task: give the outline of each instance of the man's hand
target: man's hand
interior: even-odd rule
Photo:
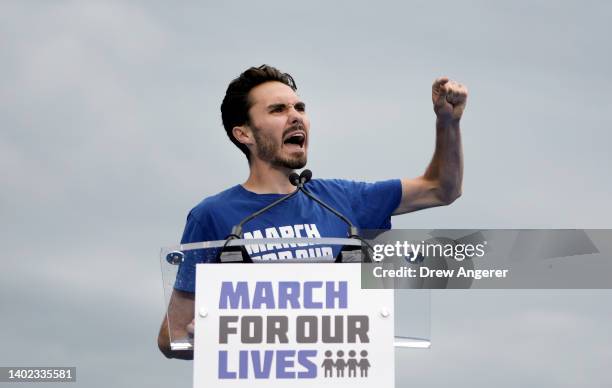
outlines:
[[[466,105],[467,97],[468,93],[467,88],[463,85],[454,81],[450,80],[446,77],[440,77],[435,80],[432,86],[432,100],[434,107],[434,111],[439,119],[445,121],[450,120],[455,121],[459,121],[461,118]]]
[[[188,334],[190,337],[194,337],[195,319],[194,319],[186,326],[186,330]]]

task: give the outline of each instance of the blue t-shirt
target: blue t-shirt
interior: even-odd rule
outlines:
[[[391,229],[390,217],[399,205],[401,198],[401,183],[398,179],[369,183],[340,180],[330,180],[316,179],[307,183],[305,187],[314,195],[341,213],[360,229]],[[244,238],[348,237],[348,226],[339,218],[301,192],[243,225]],[[205,199],[192,209],[187,218],[186,226],[181,240],[182,244],[205,241],[224,240],[231,232],[232,228],[249,215],[283,197],[285,194],[258,194],[248,191],[239,184],[218,194]],[[308,249],[291,243],[291,247],[278,244],[274,246],[253,245],[246,248],[253,261],[264,260],[282,260],[323,256],[331,254],[326,248],[318,249]],[[211,256],[186,255],[184,261],[179,267],[174,288],[184,291],[195,292],[195,263],[211,260]]]

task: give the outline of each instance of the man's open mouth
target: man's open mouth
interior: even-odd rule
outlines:
[[[303,148],[305,143],[306,137],[304,133],[302,132],[298,132],[291,134],[286,137],[285,138],[283,142],[285,144],[291,144],[296,145],[302,148]]]

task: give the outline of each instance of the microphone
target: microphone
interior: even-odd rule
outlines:
[[[298,174],[294,172],[290,174],[288,180],[289,178],[290,183],[295,186],[298,186],[300,182],[300,175],[298,175]]]
[[[304,184],[311,180],[312,176],[312,172],[308,169],[301,172],[303,173],[299,174],[295,173],[290,174],[289,179],[290,183],[295,186],[299,188],[303,187]]]
[[[300,177],[302,184],[303,185],[308,182],[312,179],[312,174],[311,170],[307,169],[301,172]]]

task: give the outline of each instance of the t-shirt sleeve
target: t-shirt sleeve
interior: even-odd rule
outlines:
[[[358,227],[362,229],[391,229],[391,215],[396,210],[400,203],[402,193],[401,182],[399,179],[393,179],[372,183],[348,181],[346,187],[356,219],[358,223]]]
[[[206,235],[205,230],[197,219],[193,214],[193,212],[190,212],[187,217],[185,228],[181,240],[181,244],[186,244],[196,242],[206,241]]]
[[[179,266],[175,282],[174,288],[178,290],[195,293],[195,280],[196,264],[214,260],[215,249],[193,249],[184,252],[184,260]],[[187,218],[186,224],[180,244],[186,244],[211,240],[211,237],[195,216],[190,212]]]

